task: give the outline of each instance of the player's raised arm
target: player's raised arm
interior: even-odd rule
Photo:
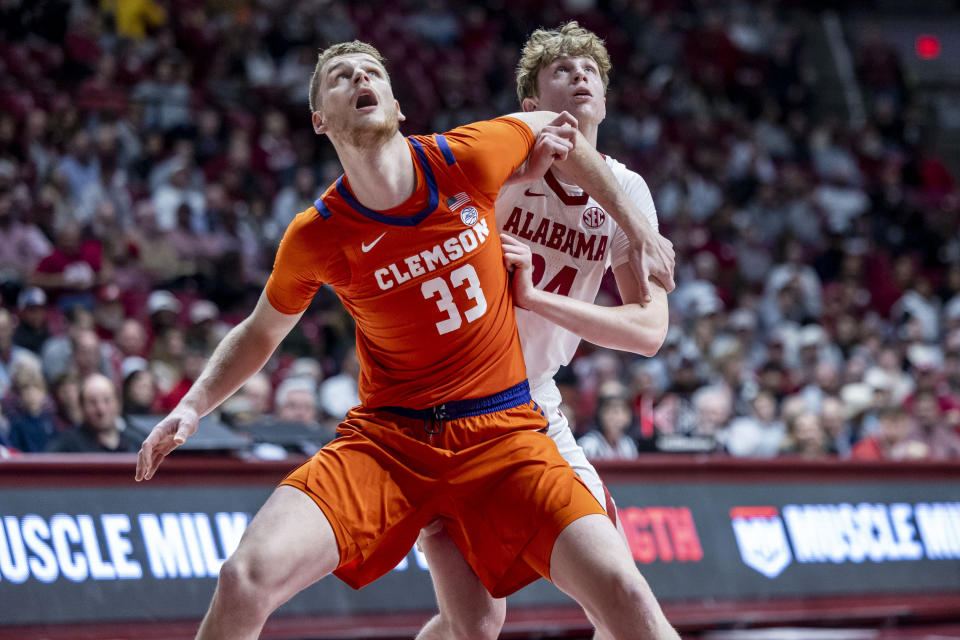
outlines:
[[[197,430],[199,418],[210,412],[245,382],[248,378],[261,369],[275,349],[303,314],[286,314],[276,310],[263,294],[253,312],[243,321],[228,332],[215,350],[200,376],[172,412],[155,426],[143,444],[139,453],[136,472],[136,481],[151,479],[164,458]]]
[[[643,304],[653,301],[648,278],[654,277],[668,293],[676,287],[673,276],[675,257],[672,245],[664,240],[652,226],[636,205],[624,192],[602,157],[584,137],[573,123],[562,122],[562,117],[573,118],[568,114],[559,114],[547,111],[517,112],[509,115],[526,123],[538,139],[542,132],[553,137],[572,141],[571,147],[563,158],[557,157],[553,159],[559,169],[585,191],[610,214],[627,235],[633,248],[640,256],[639,266],[640,274],[639,280]],[[540,159],[532,159],[530,163],[540,163]],[[537,155],[536,143],[531,153]]]

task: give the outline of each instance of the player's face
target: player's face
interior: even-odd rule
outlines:
[[[561,56],[542,68],[537,76],[539,94],[536,99],[536,109],[559,112],[567,111],[579,119],[586,119],[597,125],[606,117],[604,89],[598,66],[593,58],[584,56],[573,57]]]
[[[314,127],[317,132],[344,139],[355,146],[368,146],[393,136],[398,130],[399,122],[404,118],[393,95],[391,83],[383,66],[368,54],[357,53],[339,56],[328,61],[321,72],[320,107],[313,117]]]

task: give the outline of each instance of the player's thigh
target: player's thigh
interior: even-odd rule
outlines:
[[[249,581],[257,588],[271,590],[278,600],[282,602],[309,585],[333,571],[339,563],[339,550],[333,530],[324,513],[312,499],[300,490],[289,486],[279,486],[257,513],[244,533],[237,549],[227,562],[226,569],[235,573],[231,577]]]
[[[593,603],[599,605],[611,595],[610,588],[621,592],[625,590],[649,591],[618,531],[606,516],[588,515],[574,521],[563,530],[554,544],[550,564],[550,579],[558,587],[586,607]]]
[[[584,453],[582,449],[577,443],[568,425],[565,417],[561,417],[551,421],[551,425],[548,434],[554,441],[562,457],[573,469],[581,479],[603,508],[607,508],[606,495],[599,475]]]
[[[478,623],[493,623],[501,625],[506,609],[506,602],[504,598],[493,598],[478,578],[445,528],[441,527],[432,533],[421,533],[419,544],[426,557],[441,613],[448,620],[463,623],[468,628],[472,620]]]

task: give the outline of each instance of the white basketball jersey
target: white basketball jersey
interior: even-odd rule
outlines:
[[[496,202],[496,216],[499,229],[529,245],[533,255],[533,281],[536,288],[594,303],[606,268],[620,266],[629,260],[629,243],[625,234],[608,214],[591,198],[577,187],[560,183],[551,171],[535,182],[510,185],[502,189]],[[560,366],[570,363],[581,338],[534,313],[517,308],[516,315],[530,386],[534,390],[551,381]],[[658,229],[654,204],[648,187],[642,178],[614,159],[606,157],[606,162],[626,194],[645,215],[654,229]]]

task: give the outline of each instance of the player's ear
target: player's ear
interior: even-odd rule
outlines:
[[[538,103],[536,98],[524,98],[521,104],[522,110],[525,112],[532,112],[538,110]]]
[[[402,122],[406,119],[400,108],[399,103],[399,102],[395,100],[395,106],[397,113],[398,117],[398,121]]]
[[[312,122],[315,133],[319,135],[324,135],[327,131],[325,123],[321,111],[316,111],[312,113]]]

